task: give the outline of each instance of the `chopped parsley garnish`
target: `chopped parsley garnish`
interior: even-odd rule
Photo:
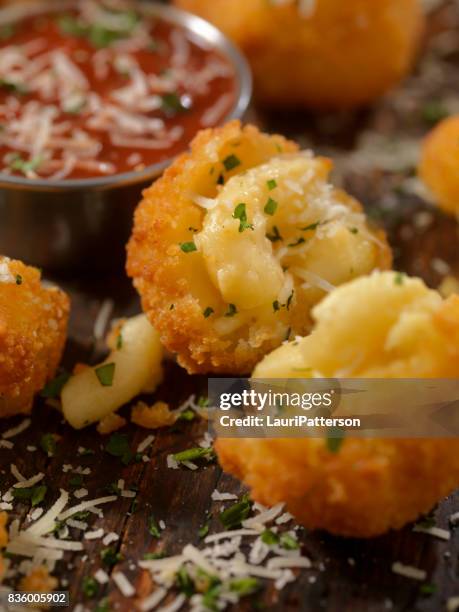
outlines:
[[[115,457],[120,458],[120,459],[124,465],[128,465],[133,458],[133,454],[130,448],[129,442],[127,436],[123,434],[115,433],[111,435],[111,436],[105,448],[106,452]]]
[[[199,538],[202,539],[206,537],[208,535],[209,531],[209,523],[205,523],[200,529],[199,527],[198,534]]]
[[[199,407],[200,406],[202,408],[208,407],[210,403],[210,402],[209,398],[204,396],[200,396],[197,402]]]
[[[189,109],[183,103],[182,99],[178,93],[172,92],[173,93],[168,93],[161,96],[161,110],[167,115],[171,116],[180,113],[185,112]]]
[[[196,414],[194,412],[191,408],[188,408],[180,414],[178,420],[187,421],[189,422],[194,420],[196,418]]]
[[[438,100],[433,100],[426,103],[423,107],[421,111],[422,118],[427,124],[434,125],[446,118],[450,115],[450,113],[442,102]]]
[[[247,519],[250,513],[251,507],[248,495],[245,495],[240,501],[221,512],[219,516],[219,520],[226,529],[232,529],[240,526],[243,520]]]
[[[43,435],[40,439],[40,448],[46,453],[48,457],[53,457],[55,454],[57,445],[56,443],[56,439],[52,433],[48,433]]]
[[[207,307],[203,312],[204,319],[209,317],[214,313],[214,309],[211,307]]]
[[[240,233],[247,229],[254,229],[252,224],[248,223],[247,218],[246,207],[246,203],[240,203],[235,207],[233,215],[232,215],[234,219],[238,219],[240,221],[239,230]]]
[[[397,285],[403,285],[405,277],[405,274],[401,272],[397,272],[394,277],[394,284]]]
[[[293,289],[289,296],[286,303],[286,309],[289,310],[294,296],[294,291]]]
[[[270,191],[271,191],[277,187],[277,183],[275,179],[271,179],[267,181],[267,186]]]
[[[274,545],[279,543],[279,536],[275,533],[269,529],[265,529],[265,530],[261,535],[261,541],[268,545]]]
[[[122,332],[120,332],[117,337],[116,344],[116,348],[117,350],[121,350],[123,347],[123,337]]]
[[[416,527],[420,527],[424,529],[429,529],[435,526],[436,525],[436,521],[434,516],[432,515],[427,515],[423,517],[416,523]]]
[[[282,548],[286,549],[287,550],[296,550],[299,548],[299,544],[297,540],[291,535],[287,533],[283,533],[280,537],[279,542]]]
[[[221,585],[217,583],[217,584],[213,583],[211,587],[206,590],[203,596],[202,600],[202,604],[205,610],[214,611],[218,610],[217,604],[218,600],[221,590]]]
[[[190,242],[179,243],[181,250],[185,253],[189,253],[197,251],[197,248],[194,242],[195,241],[188,241]]]
[[[121,492],[121,490],[119,487],[117,482],[113,482],[106,485],[105,489],[108,493],[119,496]]]
[[[426,583],[421,585],[419,590],[422,596],[429,596],[433,594],[437,591],[437,587],[435,584],[431,583]]]
[[[203,458],[213,459],[216,456],[212,447],[206,448],[200,447],[196,447],[174,454],[173,459],[178,462],[194,461]]]
[[[17,274],[15,278],[15,281],[16,285],[22,285],[23,281],[23,279],[21,275],[19,274]]]
[[[106,597],[101,600],[98,603],[96,607],[94,612],[110,612],[110,603],[108,597]]]
[[[224,178],[223,174],[220,174],[217,179],[217,184],[220,185],[224,185]]]
[[[278,300],[275,300],[273,303],[273,311],[275,312],[280,310],[280,304]]]
[[[305,243],[305,239],[303,237],[299,237],[295,242],[288,244],[288,247],[295,247],[300,245],[301,244]]]
[[[351,227],[353,228],[349,228],[350,233],[354,234],[358,234],[359,233],[359,229],[356,227]]]
[[[32,172],[38,168],[43,161],[41,156],[37,156],[29,160],[24,160],[20,155],[16,155],[9,164],[9,167],[13,170],[20,172],[26,175],[30,172]]]
[[[237,156],[233,154],[228,155],[223,161],[223,165],[224,165],[226,171],[230,171],[232,170],[241,164],[241,162]]]
[[[224,316],[227,317],[231,317],[238,313],[236,306],[233,304],[229,304],[228,310],[225,314]]]
[[[278,204],[274,199],[270,198],[269,198],[264,208],[264,212],[269,215],[274,215],[277,209],[278,205]]]
[[[113,547],[109,547],[102,550],[100,554],[101,559],[104,565],[110,568],[123,560],[122,554],[118,552]]]
[[[44,499],[46,495],[47,491],[47,485],[38,485],[34,487],[24,488],[12,488],[12,494],[15,499],[22,501],[30,500],[32,507],[39,505]]]
[[[69,486],[76,488],[77,487],[81,487],[83,484],[83,479],[82,475],[75,475],[71,477],[69,481]]]
[[[90,513],[89,511],[81,511],[72,515],[72,519],[81,521],[85,521],[89,517]]]
[[[0,88],[5,89],[11,93],[15,93],[20,95],[24,95],[28,93],[28,89],[24,84],[20,83],[16,83],[12,81],[5,79],[0,79]]]
[[[156,560],[161,559],[165,557],[165,553],[161,551],[157,552],[151,553],[146,553],[143,555],[143,559],[146,560]]]
[[[327,437],[326,442],[327,448],[329,452],[334,454],[338,453],[344,441],[344,431],[337,428],[332,429]]]
[[[112,30],[103,26],[101,22],[92,24],[87,24],[82,21],[77,19],[70,15],[64,15],[58,18],[58,23],[59,27],[62,33],[79,38],[86,38],[91,44],[97,48],[102,48],[107,47],[117,40],[128,37],[132,32],[139,19],[139,17],[135,11],[115,11],[117,15],[124,18],[124,27],[116,30]]]
[[[317,229],[322,223],[321,221],[317,221],[317,222],[311,224],[307,226],[300,228],[302,232],[303,231],[313,231]]]
[[[64,386],[67,383],[71,376],[69,373],[65,372],[56,377],[52,380],[47,383],[41,392],[42,397],[51,399],[59,397]]]
[[[82,589],[85,596],[89,598],[92,598],[98,595],[99,590],[99,586],[96,580],[92,577],[87,577],[83,579],[82,585]]]
[[[103,365],[96,368],[95,373],[101,385],[105,387],[108,387],[113,385],[116,363],[108,363]]]
[[[158,540],[161,536],[161,534],[159,526],[154,516],[152,515],[151,515],[148,520],[148,530],[150,534],[151,535]]]
[[[229,586],[230,590],[236,593],[242,597],[250,595],[258,591],[261,587],[260,581],[256,578],[252,577],[248,577],[246,578],[238,578],[231,580]]]
[[[176,573],[176,584],[179,590],[183,593],[188,597],[191,597],[195,592],[195,586],[193,581],[189,574],[183,565]]]
[[[272,231],[272,233],[267,233],[266,236],[272,243],[282,240],[282,236],[281,236],[277,227],[278,226],[273,226]]]

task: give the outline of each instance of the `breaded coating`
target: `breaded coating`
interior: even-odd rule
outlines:
[[[357,537],[372,537],[403,526],[427,511],[459,485],[459,441],[455,439],[360,439],[344,437],[338,452],[331,452],[324,438],[282,439],[219,439],[215,445],[223,469],[242,479],[252,490],[253,499],[268,505],[283,501],[291,513],[305,526],[312,529],[324,529],[335,534]],[[422,281],[388,271],[353,281],[336,290],[314,309],[315,331],[308,337],[281,347],[265,358],[254,371],[254,378],[359,377],[440,377],[459,377],[459,296],[454,296],[444,301],[438,293],[427,288]]]
[[[408,73],[414,61],[424,27],[423,11],[419,0],[380,0],[373,2],[366,0],[311,0],[303,9],[297,0],[278,2],[274,0],[233,0],[228,11],[228,0],[175,0],[175,4],[212,22],[229,36],[242,50],[249,60],[254,76],[256,98],[264,104],[285,107],[310,107],[330,109],[350,108],[371,102],[392,87]]]
[[[459,160],[459,114],[441,121],[429,134],[424,141],[421,152],[421,158],[418,170],[419,176],[432,193],[437,202],[439,207],[447,212],[459,215],[459,176],[458,172]]]
[[[5,548],[8,542],[8,533],[6,527],[8,516],[6,512],[0,512],[0,549]]]
[[[35,394],[42,389],[47,381],[53,377],[60,361],[65,341],[69,309],[69,300],[65,293],[54,287],[46,287],[41,284],[39,271],[17,261],[0,256],[0,417],[5,417],[20,413],[30,412]]]
[[[29,574],[22,578],[19,583],[19,590],[24,592],[43,593],[50,593],[58,587],[58,581],[54,576],[50,575],[48,568],[45,566],[39,566],[32,569]]]
[[[383,233],[369,228],[359,203],[327,182],[331,161],[298,150],[296,144],[281,137],[262,134],[253,126],[241,127],[237,121],[220,128],[201,132],[192,143],[191,152],[180,157],[153,186],[144,192],[144,198],[136,211],[134,230],[128,248],[127,270],[142,298],[143,307],[167,349],[177,354],[179,362],[190,372],[249,373],[260,359],[290,336],[307,334],[311,328],[310,308],[335,286],[378,268],[390,268],[391,254]]]

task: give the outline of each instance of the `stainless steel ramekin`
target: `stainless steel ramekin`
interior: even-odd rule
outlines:
[[[130,172],[101,178],[66,180],[62,181],[32,180],[0,174],[0,253],[55,273],[89,273],[120,269],[124,264],[126,243],[130,234],[134,209],[140,199],[142,190],[161,174],[170,163],[172,159],[148,167],[140,172]],[[252,79],[246,60],[230,41],[217,29],[203,19],[170,6],[154,3],[142,3],[142,11],[147,14],[160,17],[191,31],[196,38],[214,47],[224,54],[234,66],[237,77],[237,100],[234,107],[224,121],[243,116],[250,102],[252,90]],[[62,10],[62,1],[27,3],[28,15],[31,11]]]

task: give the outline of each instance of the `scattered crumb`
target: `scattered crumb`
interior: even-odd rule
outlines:
[[[50,575],[48,570],[45,566],[40,566],[35,568],[19,582],[19,590],[27,592],[31,592],[48,593],[53,591],[58,585],[58,580],[54,577]]]
[[[168,404],[159,400],[152,407],[143,402],[139,402],[132,408],[131,417],[132,422],[142,427],[149,429],[155,429],[174,424],[178,416],[171,411]]]
[[[439,292],[445,299],[455,294],[459,294],[459,281],[456,277],[450,276],[446,276],[441,283],[438,288]]]
[[[112,433],[120,429],[126,425],[127,421],[122,417],[115,413],[111,413],[105,417],[98,423],[97,428],[98,433],[102,435],[107,435]]]

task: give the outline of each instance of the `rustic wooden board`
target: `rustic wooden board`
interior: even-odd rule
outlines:
[[[159,433],[149,451],[150,463],[135,463],[126,467],[101,449],[106,441],[91,428],[77,433],[63,423],[55,411],[38,401],[33,416],[33,427],[17,438],[13,452],[0,448],[0,483],[3,490],[14,482],[9,470],[12,460],[27,476],[43,469],[49,489],[46,507],[56,498],[60,487],[69,489],[70,473],[64,474],[61,466],[66,463],[91,467],[92,473],[83,480],[91,498],[105,495],[110,484],[124,477],[127,488],[138,487],[137,508],[131,513],[131,500],[120,498],[116,503],[105,506],[103,519],[92,517],[91,527],[117,532],[121,537],[117,545],[125,559],[117,566],[137,585],[146,584],[134,563],[146,552],[160,549],[174,555],[188,542],[198,543],[197,531],[210,510],[214,524],[220,504],[210,502],[210,494],[215,488],[240,494],[240,485],[213,464],[196,472],[167,469],[166,455],[193,445],[202,435],[204,424],[184,423]],[[337,116],[323,116],[262,113],[252,114],[260,125],[292,136],[320,151],[332,150],[337,156],[341,178],[346,188],[363,202],[370,214],[379,218],[386,228],[395,253],[395,267],[411,274],[420,275],[433,287],[441,281],[438,260],[446,262],[454,274],[459,275],[459,234],[457,222],[434,210],[404,187],[413,169],[404,167],[390,171],[373,168],[363,172],[349,164],[349,150],[357,144],[363,132],[373,129],[391,139],[419,138],[429,127],[422,118],[423,103],[452,95],[458,82],[459,64],[459,5],[450,1],[430,19],[427,49],[445,48],[442,32],[457,38],[457,48],[441,52],[436,79],[431,78],[425,63],[401,89],[383,100],[372,110]],[[370,541],[346,540],[319,533],[304,533],[301,537],[304,551],[313,561],[313,569],[302,572],[298,581],[288,586],[279,594],[269,591],[240,606],[240,610],[259,609],[264,605],[276,610],[373,612],[386,610],[427,612],[444,609],[447,598],[459,594],[459,530],[454,531],[450,542],[443,542],[413,531],[410,525],[404,529]],[[103,349],[92,337],[94,322],[103,300],[113,299],[115,316],[126,316],[139,311],[138,299],[121,272],[116,278],[90,277],[58,281],[71,293],[73,306],[69,339],[64,362],[69,369],[77,361],[95,360]],[[96,601],[108,595],[113,609],[129,612],[133,607],[112,584],[100,589],[98,599],[88,600],[82,593],[82,580],[100,566],[101,542],[85,542],[87,558],[66,556],[69,563],[58,564],[57,574],[70,591],[72,609],[80,602],[89,610],[96,610]],[[176,364],[168,363],[165,381],[154,398],[166,400],[175,408],[192,393],[206,394],[207,378],[187,376]],[[423,597],[418,583],[391,573],[391,563],[398,560],[428,571],[428,581],[437,587],[432,595]],[[49,458],[40,450],[30,454],[27,445],[36,445],[41,435],[50,432],[60,435],[56,456]],[[435,513],[437,526],[447,527],[449,515],[459,510],[459,496],[457,492],[441,503]],[[159,542],[149,535],[146,526],[150,514],[165,521],[167,528]],[[134,450],[149,432],[130,425],[125,429]],[[24,519],[29,507],[18,505],[12,517]],[[96,455],[78,456],[79,446],[93,449]],[[2,423],[2,430],[14,425],[15,419]]]

